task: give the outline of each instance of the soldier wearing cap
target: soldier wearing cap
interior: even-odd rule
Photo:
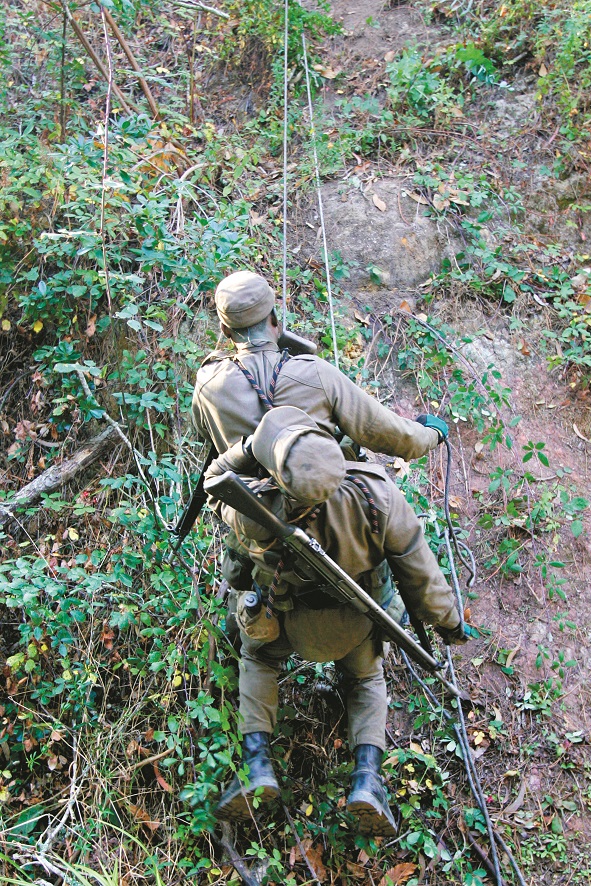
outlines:
[[[254,593],[240,595],[238,611],[242,642],[239,682],[243,737],[243,761],[248,767],[248,788],[235,778],[220,799],[216,812],[220,818],[245,818],[249,813],[249,802],[256,792],[264,803],[280,792],[269,755],[269,735],[277,724],[277,679],[281,665],[294,650],[309,661],[334,661],[350,685],[347,700],[349,740],[356,759],[346,809],[358,816],[361,833],[391,836],[396,830],[380,774],[385,741],[387,702],[381,645],[371,622],[352,607],[335,602],[304,565],[289,559],[281,566],[282,551],[260,526],[227,506],[217,503],[216,511],[235,531],[254,565]],[[361,583],[386,559],[410,613],[434,625],[448,643],[465,641],[454,597],[423,537],[421,526],[409,504],[381,466],[346,461],[337,442],[300,409],[278,406],[265,414],[248,444],[237,443],[210,465],[209,477],[231,470],[247,475],[268,506],[283,518],[300,524],[350,576]],[[251,480],[261,464],[271,476],[265,480]],[[378,599],[386,609],[389,599]]]
[[[239,271],[228,276],[216,287],[215,302],[222,333],[235,344],[235,353],[214,352],[207,357],[198,372],[192,405],[193,421],[201,436],[212,442],[220,454],[243,437],[252,434],[266,411],[273,405],[297,406],[311,416],[321,429],[333,435],[337,427],[356,443],[373,451],[410,460],[421,456],[437,446],[448,432],[445,423],[434,416],[421,416],[418,421],[407,420],[388,409],[358,387],[334,366],[314,355],[302,354],[290,358],[277,347],[281,332],[274,308],[275,298],[273,291],[263,277],[248,271]]]
[[[214,352],[207,357],[198,372],[192,403],[193,421],[201,436],[212,442],[218,453],[223,453],[234,443],[253,433],[264,414],[274,406],[295,406],[306,412],[322,430],[333,436],[338,429],[359,446],[408,460],[422,456],[442,442],[447,434],[447,424],[435,416],[419,416],[416,422],[397,415],[361,389],[335,367],[315,355],[301,354],[291,357],[278,346],[281,332],[274,308],[275,298],[273,291],[264,278],[249,271],[239,271],[223,279],[216,289],[215,302],[222,333],[234,342],[235,352]],[[224,576],[234,589],[250,582],[250,564],[242,559],[232,534],[227,537],[223,566]],[[391,582],[385,563],[367,579],[387,593]]]

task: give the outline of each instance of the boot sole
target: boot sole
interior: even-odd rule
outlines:
[[[360,797],[352,800],[347,803],[347,811],[355,815],[358,820],[359,832],[366,836],[375,836],[394,837],[397,833],[397,827],[375,804],[369,796],[367,799]]]
[[[214,812],[216,818],[220,820],[239,821],[244,821],[251,820],[256,810],[253,804],[256,799],[257,806],[266,804],[278,798],[279,794],[279,789],[277,785],[271,784],[258,785],[255,789],[248,789],[239,792],[222,805],[218,805]],[[255,795],[255,791],[259,791],[262,786],[263,791]]]

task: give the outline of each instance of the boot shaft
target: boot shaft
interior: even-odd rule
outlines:
[[[258,758],[265,759],[270,761],[270,753],[269,734],[265,732],[252,732],[244,735],[242,743],[242,759],[244,763],[249,763]]]
[[[361,744],[354,749],[355,765],[353,775],[361,772],[374,773],[378,778],[380,775],[383,756],[383,752],[379,747],[368,744]]]

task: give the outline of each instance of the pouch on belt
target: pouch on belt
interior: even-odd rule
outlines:
[[[237,595],[237,605],[236,618],[241,629],[249,638],[266,643],[272,642],[279,637],[280,629],[279,621],[274,612],[269,618],[261,587],[254,582],[252,590],[241,592]]]

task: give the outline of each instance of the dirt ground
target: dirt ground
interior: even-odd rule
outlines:
[[[549,372],[538,334],[549,318],[535,302],[519,308],[517,325],[507,311],[489,303],[438,297],[427,310],[454,329],[457,341],[471,337],[460,349],[476,379],[491,365],[502,373],[502,385],[510,389],[509,406],[502,407],[502,418],[523,417],[513,432],[514,448],[491,451],[480,446],[475,431],[460,423],[451,430],[453,450],[452,499],[477,560],[479,573],[470,602],[472,623],[484,629],[481,637],[462,652],[461,674],[476,701],[482,727],[496,715],[503,721],[504,741],[491,741],[476,752],[486,785],[496,785],[494,806],[497,819],[527,833],[537,813],[559,814],[570,846],[591,835],[588,755],[591,664],[585,652],[591,640],[591,555],[589,510],[583,516],[584,532],[575,540],[568,526],[551,530],[543,540],[562,563],[566,600],[550,599],[533,564],[542,544],[523,535],[531,566],[512,578],[485,564],[496,538],[478,528],[479,493],[486,495],[490,473],[499,465],[523,472],[522,447],[530,441],[545,441],[549,466],[528,464],[535,478],[530,495],[535,499],[538,482],[557,480],[578,495],[587,496],[591,485],[591,407],[588,400],[556,372]],[[368,310],[379,318],[405,304],[420,314],[425,280],[454,249],[453,235],[426,217],[409,193],[412,189],[407,170],[378,162],[358,164],[322,187],[330,252],[337,248],[352,274],[342,285],[360,317]],[[379,0],[333,0],[332,12],[343,24],[347,33],[325,42],[323,63],[335,71],[347,71],[346,85],[325,80],[325,114],[339,125],[335,91],[373,92],[385,70],[385,53],[399,50],[411,39],[430,51],[446,37],[426,22],[417,9],[400,6],[385,8]],[[504,136],[516,154],[530,159],[517,185],[527,208],[533,237],[551,229],[553,238],[576,248],[577,232],[563,223],[560,196],[581,184],[570,180],[542,187],[538,167],[547,160],[547,134],[537,132],[534,87],[525,77],[512,91],[488,86],[481,101],[465,110],[467,121],[486,135]],[[379,396],[409,418],[425,410],[390,358],[379,366],[382,385]],[[576,666],[564,668],[563,697],[553,704],[551,717],[536,717],[522,704],[530,686],[557,675],[556,661],[576,660]],[[311,229],[318,225],[318,213],[308,200],[299,203],[297,235],[307,251],[319,259],[319,240]],[[586,866],[575,849],[570,873],[550,862],[539,881],[550,884],[591,881],[571,879]],[[409,734],[409,720],[397,711],[392,722],[392,738]],[[436,455],[431,461],[435,497],[441,494],[443,466]],[[378,280],[366,270],[370,263],[379,269]],[[577,626],[575,630],[559,629],[566,620]],[[510,674],[500,670],[509,655]],[[578,812],[567,811],[574,799]]]

